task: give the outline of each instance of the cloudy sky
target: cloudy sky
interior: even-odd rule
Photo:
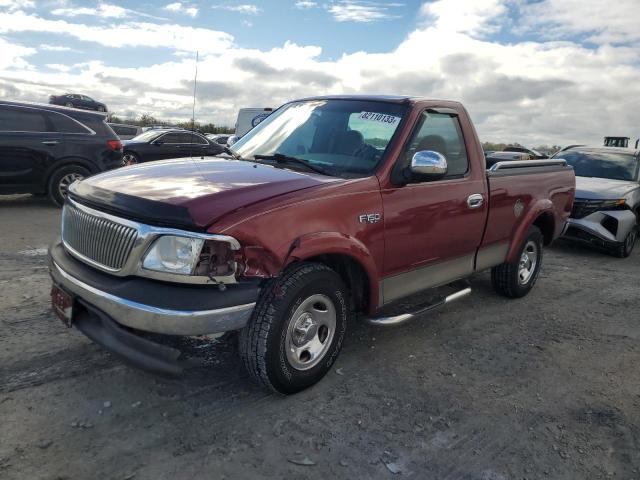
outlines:
[[[197,120],[232,126],[239,107],[274,107],[296,97],[332,93],[381,93],[414,95],[460,100],[468,107],[483,141],[515,141],[525,144],[601,143],[603,135],[640,136],[640,6],[637,0],[602,1],[598,0],[437,0],[426,2],[415,0],[277,0],[166,1],[0,0],[0,98],[46,102],[49,94],[70,91],[88,94],[106,103],[118,116],[146,113],[165,119],[189,119],[191,114],[195,52],[199,50]]]

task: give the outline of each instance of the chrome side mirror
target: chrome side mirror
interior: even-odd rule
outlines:
[[[439,152],[428,150],[423,150],[415,153],[412,158],[410,168],[411,172],[416,175],[434,177],[441,177],[446,175],[448,167],[446,157]]]

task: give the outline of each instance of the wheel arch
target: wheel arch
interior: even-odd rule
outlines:
[[[99,172],[97,166],[88,160],[80,157],[67,157],[59,160],[49,167],[47,171],[44,176],[44,187],[48,193],[48,191],[51,178],[54,174],[56,172],[62,168],[73,165],[77,165],[87,169],[92,173],[90,174],[95,174]]]
[[[285,262],[285,267],[296,261],[316,262],[324,264],[338,273],[345,283],[349,290],[354,309],[368,313],[372,313],[377,309],[379,297],[377,268],[367,247],[355,238],[342,234],[327,232],[317,234],[305,235],[295,241]]]
[[[542,232],[544,241],[544,245],[548,245],[554,240],[556,232],[556,222],[553,210],[553,203],[549,200],[542,200],[534,205],[528,211],[522,219],[512,237],[511,244],[506,259],[507,263],[515,260],[524,239],[531,226],[537,226]]]
[[[543,235],[544,241],[544,246],[550,245],[553,241],[555,229],[555,222],[554,215],[549,211],[544,211],[538,215],[538,217],[534,220],[532,224],[540,229]]]

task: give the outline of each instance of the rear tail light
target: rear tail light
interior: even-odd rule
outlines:
[[[123,145],[121,141],[119,140],[109,140],[108,139],[107,144],[110,149],[114,151],[123,151]]]

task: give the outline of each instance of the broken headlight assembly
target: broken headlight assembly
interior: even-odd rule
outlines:
[[[209,236],[201,235],[196,236],[168,235],[161,235],[155,239],[142,259],[140,272],[142,276],[163,280],[185,283],[213,283],[221,285],[231,283],[236,283],[236,269],[241,255],[239,243],[231,237],[213,235]]]
[[[168,235],[163,235],[156,239],[145,256],[142,265],[144,269],[159,272],[182,275],[190,275],[192,274],[198,260],[204,241],[203,239]]]

